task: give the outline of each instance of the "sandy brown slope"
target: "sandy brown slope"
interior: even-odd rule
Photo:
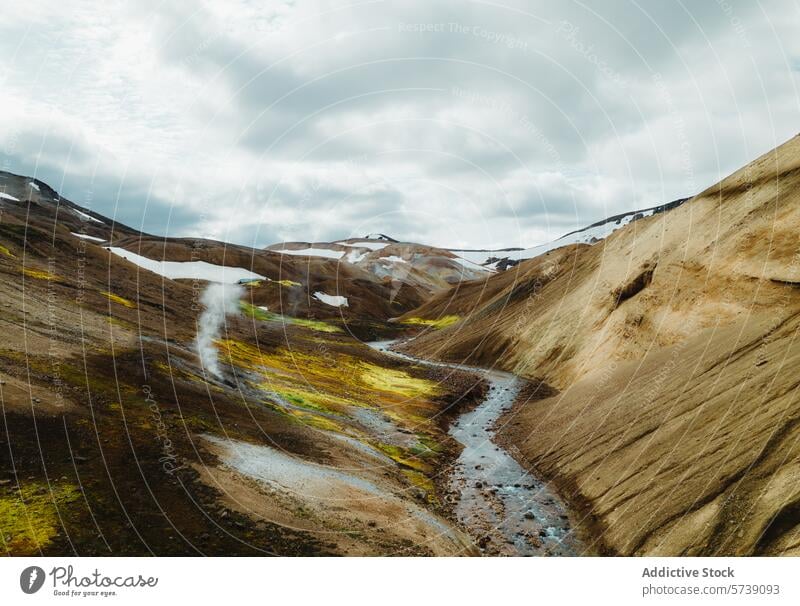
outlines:
[[[560,484],[566,496],[582,509],[602,549],[621,554],[800,554],[800,405],[798,399],[800,284],[800,138],[794,138],[672,212],[632,223],[601,244],[561,253],[549,265],[524,263],[516,281],[480,303],[468,318],[450,328],[420,337],[413,346],[417,353],[462,358],[497,359],[500,365],[524,375],[542,378],[562,391],[558,397],[520,408],[502,435],[519,448],[521,457]],[[428,312],[447,313],[446,304]]]

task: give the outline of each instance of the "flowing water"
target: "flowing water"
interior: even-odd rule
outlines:
[[[510,373],[456,364],[429,361],[393,351],[392,346],[398,341],[380,341],[367,344],[379,351],[421,364],[471,372],[481,375],[489,383],[489,390],[484,400],[474,409],[460,415],[448,431],[464,447],[449,478],[450,489],[457,495],[455,512],[459,521],[471,534],[484,553],[492,555],[574,555],[580,552],[580,546],[571,529],[564,503],[545,484],[531,475],[503,448],[494,442],[495,425],[501,415],[512,407],[524,384],[523,380]]]

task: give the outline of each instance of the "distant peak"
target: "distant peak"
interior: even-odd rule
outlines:
[[[371,240],[378,240],[396,243],[398,241],[384,234],[378,233],[373,233],[365,235],[364,239]]]

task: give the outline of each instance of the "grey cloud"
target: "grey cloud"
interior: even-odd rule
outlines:
[[[191,107],[196,130],[210,130],[208,156],[233,156],[252,169],[259,191],[236,191],[236,185],[196,170],[191,153],[175,161],[194,187],[219,208],[218,200],[228,200],[236,208],[227,237],[246,244],[310,232],[335,239],[362,229],[440,241],[449,235],[445,225],[420,219],[419,208],[453,208],[467,198],[486,224],[518,221],[523,229],[588,224],[610,214],[690,194],[796,131],[798,53],[785,22],[798,19],[788,3],[738,1],[673,4],[655,0],[582,4],[515,0],[506,7],[453,1],[364,3],[340,10],[346,3],[322,3],[325,17],[314,16],[315,4],[291,5],[284,15],[275,4],[237,21],[236,11],[253,11],[252,5],[226,5],[227,12],[186,1],[166,3],[155,1],[127,5],[125,16],[150,33],[149,42],[160,63],[153,69],[178,74],[176,90],[197,80],[213,89]],[[143,212],[154,170],[134,166],[124,181],[110,169],[95,178],[96,205],[112,204],[126,221],[159,233],[191,231],[201,221],[188,206],[153,197]],[[65,187],[81,195],[80,179],[90,179],[92,160],[102,150],[75,150]],[[23,49],[14,63],[33,74],[53,36],[45,36],[39,48]],[[155,117],[142,136],[179,138],[187,132]],[[595,199],[579,180],[604,177],[618,197]],[[53,141],[39,165],[58,166],[72,141]],[[126,104],[136,110],[137,72],[130,82],[110,84],[112,98],[120,85]],[[81,71],[71,92],[77,96],[93,73]],[[266,209],[281,218],[282,225],[252,217]],[[692,180],[678,155],[688,147]],[[34,166],[38,151],[23,156],[25,166]],[[562,176],[560,182],[537,179],[548,173]],[[13,38],[0,47],[12,51]],[[72,27],[61,20],[54,27]]]

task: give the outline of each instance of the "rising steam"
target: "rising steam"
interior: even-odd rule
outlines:
[[[238,313],[239,309],[239,300],[245,291],[241,286],[234,284],[223,284],[211,283],[202,294],[200,300],[204,309],[198,320],[197,348],[203,367],[206,372],[221,379],[222,375],[219,364],[218,354],[214,341],[220,336],[226,315]]]

